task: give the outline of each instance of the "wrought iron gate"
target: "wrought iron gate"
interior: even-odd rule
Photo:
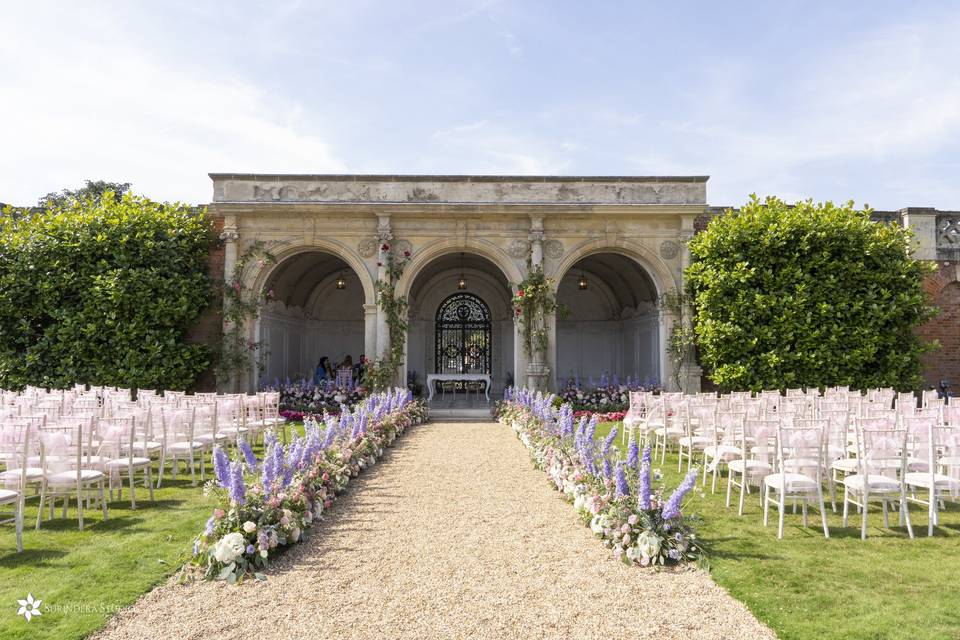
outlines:
[[[468,293],[456,293],[442,302],[437,312],[436,319],[435,366],[436,373],[491,373],[491,324],[489,307],[478,296]]]

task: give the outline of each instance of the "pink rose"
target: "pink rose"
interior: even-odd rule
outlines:
[[[222,519],[225,515],[225,514],[224,510],[218,508],[214,510],[214,517],[217,519]]]

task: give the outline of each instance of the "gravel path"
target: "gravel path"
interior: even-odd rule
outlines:
[[[433,423],[412,428],[376,467],[358,477],[307,543],[298,546],[272,567],[267,583],[251,581],[237,588],[222,583],[168,584],[151,592],[113,619],[96,638],[392,638],[739,638],[774,638],[774,634],[700,571],[653,572],[625,566],[613,560],[596,538],[579,523],[573,510],[547,483],[545,475],[531,467],[525,450],[508,428],[494,423]]]

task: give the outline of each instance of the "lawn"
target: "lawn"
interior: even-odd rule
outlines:
[[[931,639],[960,638],[960,511],[955,504],[942,516],[934,537],[928,539],[925,507],[911,505],[911,519],[917,539],[910,540],[905,528],[883,529],[882,514],[871,509],[867,541],[860,540],[859,519],[842,529],[840,515],[827,508],[831,539],[824,540],[818,516],[809,518],[810,528],[802,528],[800,515],[787,512],[784,539],[776,539],[776,512],[771,510],[771,525],[764,529],[758,493],[749,495],[742,518],[737,515],[735,499],[730,510],[725,507],[725,483],[718,486],[717,495],[710,495],[709,478],[706,492],[698,484],[683,512],[701,514],[705,521],[700,532],[711,548],[709,567],[715,581],[748,606],[759,619],[770,626],[783,640],[817,638],[870,639]],[[676,457],[668,455],[663,471],[669,491],[680,481]],[[597,429],[597,438],[605,438],[613,424],[608,422]],[[893,513],[890,524],[897,523]]]
[[[85,531],[78,531],[75,509],[71,508],[66,519],[62,518],[59,501],[54,520],[44,520],[39,531],[34,530],[38,500],[28,500],[25,519],[24,552],[16,553],[13,523],[0,526],[0,602],[7,613],[0,617],[0,637],[5,640],[82,638],[105,624],[115,611],[132,603],[143,593],[165,580],[188,560],[193,538],[200,532],[211,511],[211,503],[204,498],[201,485],[191,486],[188,472],[171,481],[169,467],[153,504],[141,482],[137,488],[137,510],[131,510],[126,488],[122,499],[109,503],[108,519],[103,522],[99,510],[85,510]],[[42,601],[41,616],[28,622],[17,614],[17,602],[29,593]],[[206,471],[207,480],[214,477],[208,455]]]

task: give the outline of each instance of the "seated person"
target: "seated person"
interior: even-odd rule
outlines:
[[[334,374],[332,366],[327,356],[322,356],[315,370],[314,379],[315,384],[319,384],[334,379]]]

